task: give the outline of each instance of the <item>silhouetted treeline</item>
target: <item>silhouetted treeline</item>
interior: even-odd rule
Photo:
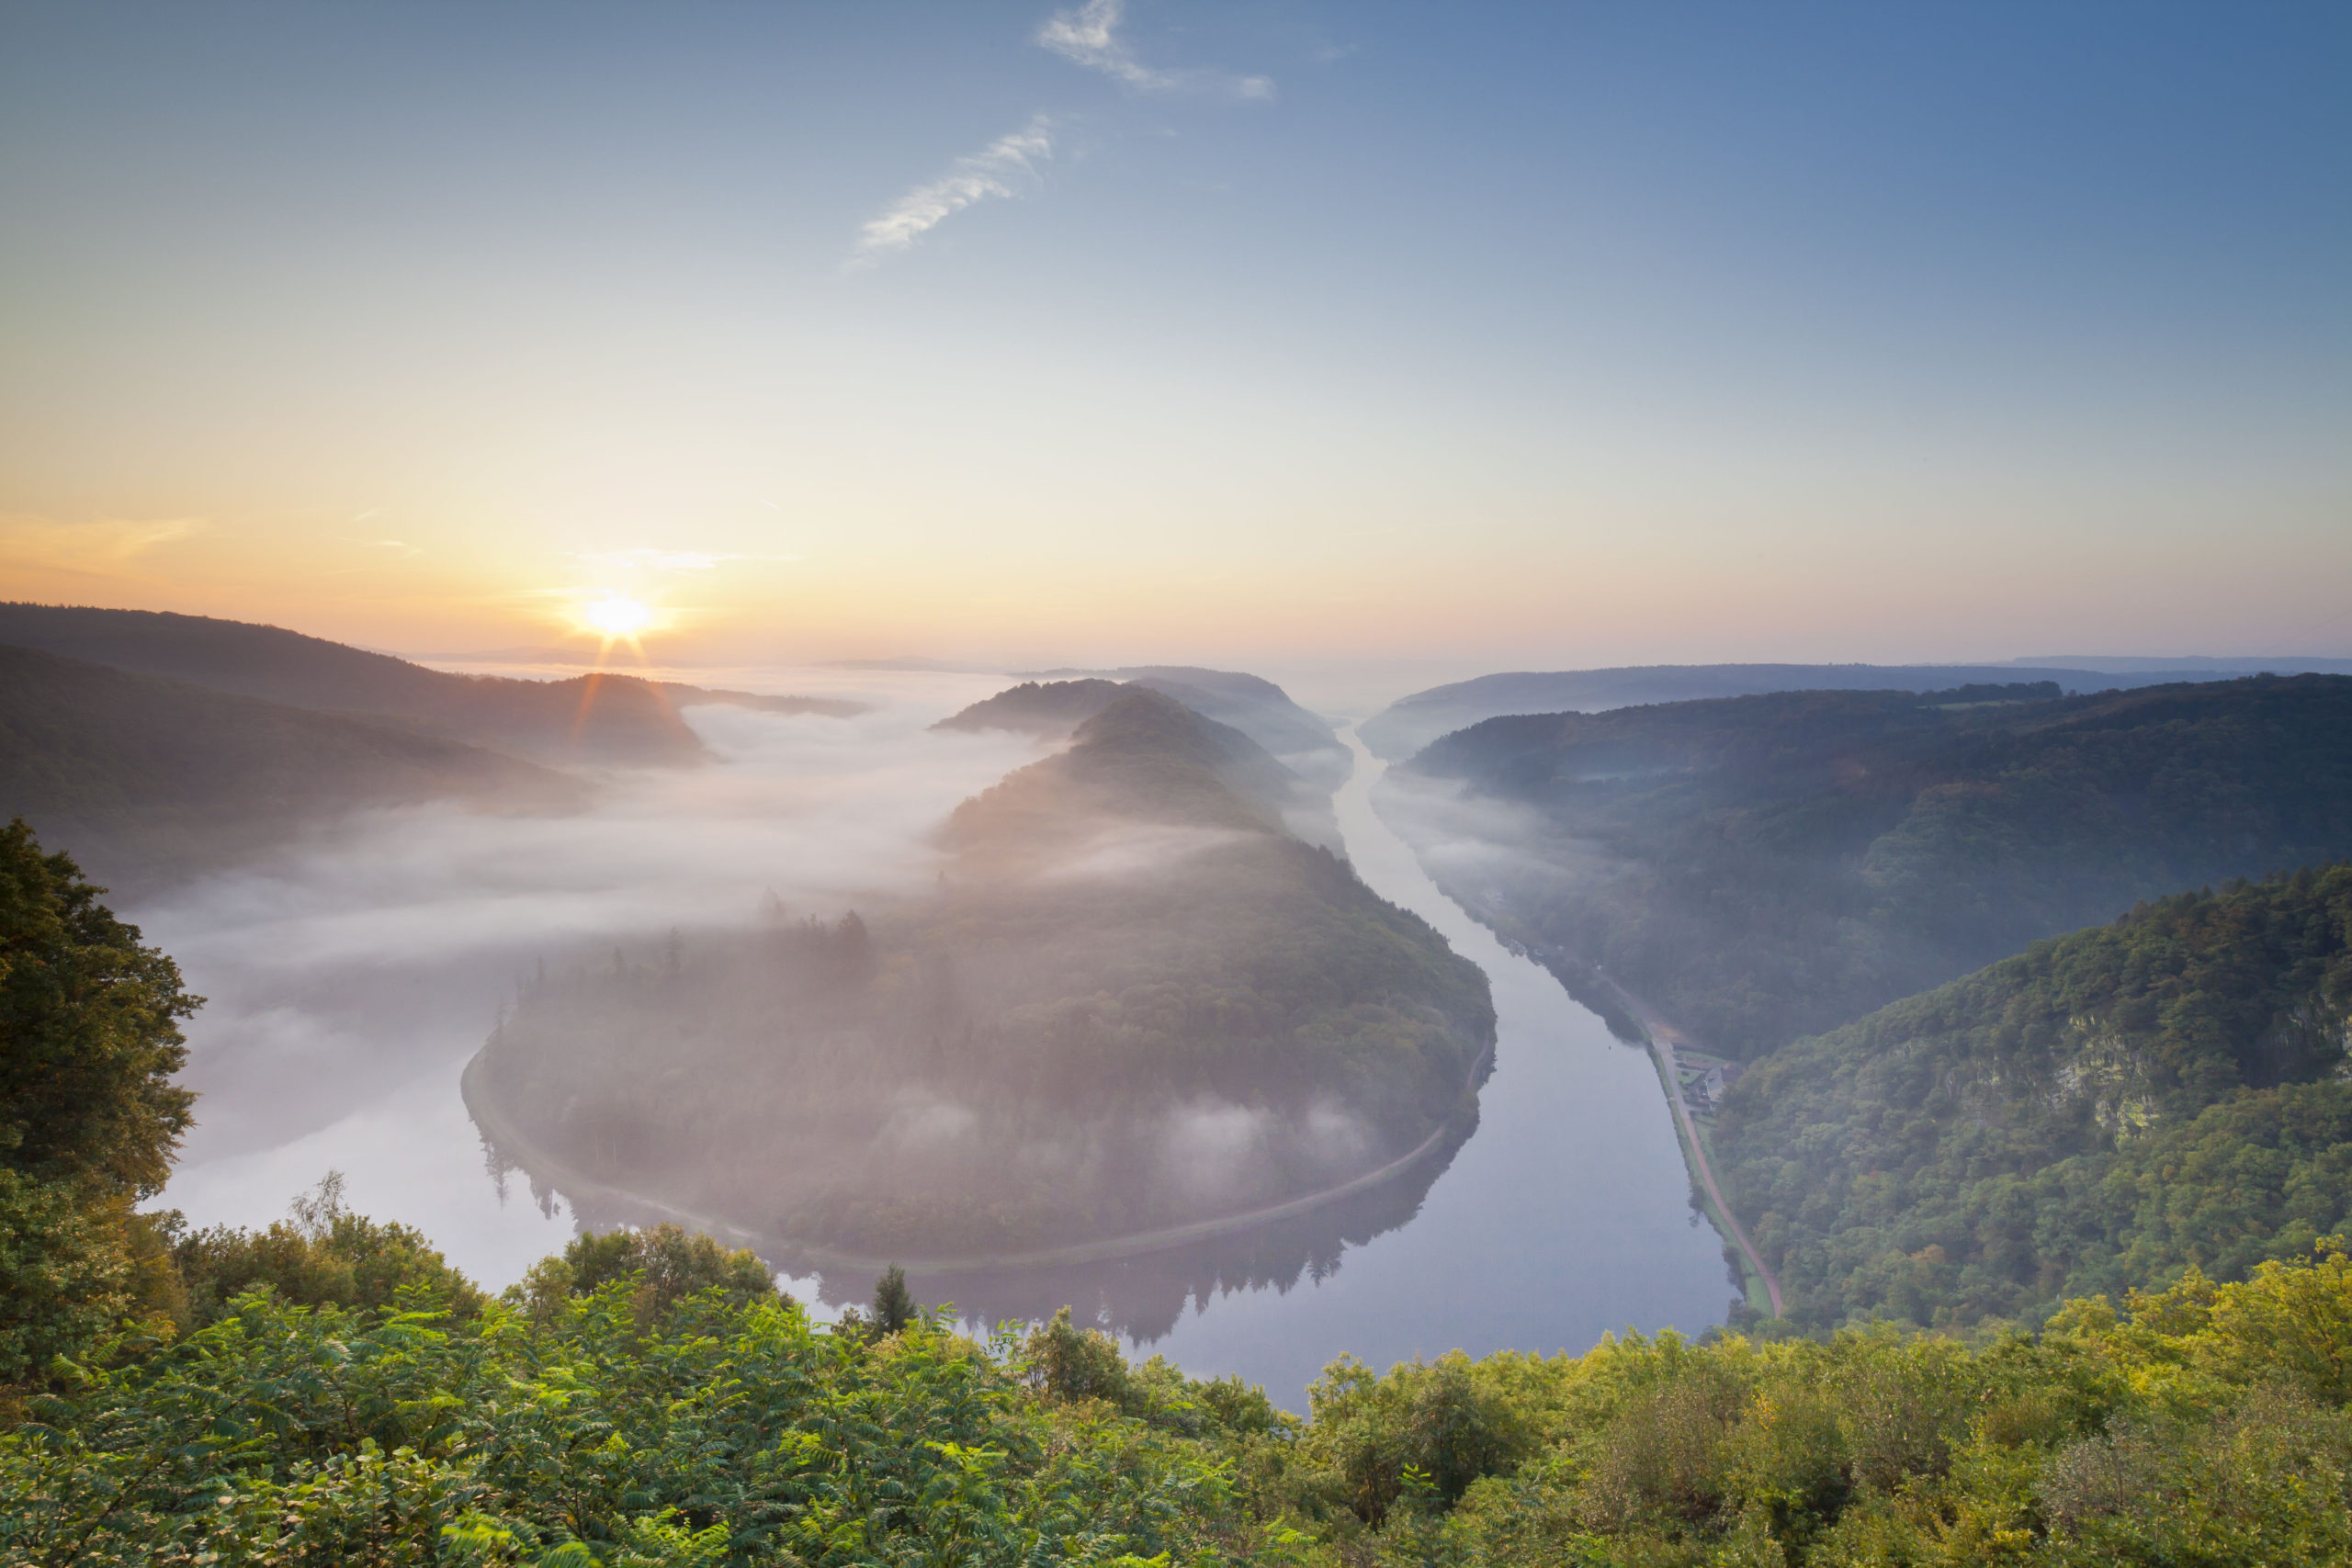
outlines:
[[[0,642],[288,707],[367,718],[558,762],[678,764],[707,761],[708,754],[677,710],[697,703],[726,702],[781,712],[847,716],[863,708],[852,701],[713,691],[603,671],[553,681],[460,674],[274,626],[169,613],[0,602]]]

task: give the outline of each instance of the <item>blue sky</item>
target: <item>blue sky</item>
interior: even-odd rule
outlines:
[[[1427,656],[1473,666],[1712,659],[1979,657],[2046,650],[2352,652],[2342,608],[2352,553],[2352,9],[2313,6],[7,6],[0,17],[0,584],[21,595],[207,610],[407,648],[519,641],[585,593],[630,592],[664,604],[685,648],[797,655],[903,653],[1075,660]]]

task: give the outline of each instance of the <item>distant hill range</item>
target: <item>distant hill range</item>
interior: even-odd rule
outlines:
[[[21,648],[0,646],[0,819],[21,817],[32,824],[45,849],[68,851],[98,880],[134,896],[188,872],[233,861],[293,838],[304,829],[355,808],[452,798],[489,809],[562,809],[580,802],[585,792],[577,781],[539,765],[449,739],[218,692]]]
[[[1251,674],[1182,666],[1140,666],[1102,670],[1062,670],[1031,672],[1039,680],[1058,681],[1094,679],[1159,691],[1207,717],[1239,729],[1264,749],[1326,790],[1336,788],[1347,776],[1352,765],[1351,754],[1339,740],[1330,723],[1295,703],[1279,685]]]
[[[2264,1259],[2296,1258],[2352,1223],[2352,866],[2338,864],[2259,884],[2166,897],[2110,924],[2073,933],[1768,1056],[1725,1094],[1712,1139],[1733,1206],[1777,1273],[1792,1316],[1814,1328],[1879,1316],[1953,1328],[1997,1316],[2038,1325],[2063,1298],[2163,1287],[2192,1265],[2219,1279],[2245,1279]]]
[[[900,656],[888,658],[842,659],[824,661],[825,668],[858,671],[899,671],[927,673],[957,673],[995,674],[1004,672],[1001,666],[916,656]]]
[[[449,797],[492,809],[561,809],[585,798],[583,784],[549,764],[678,764],[702,761],[707,753],[677,710],[694,703],[727,702],[788,713],[854,714],[858,704],[715,691],[612,674],[545,682],[455,675],[281,628],[171,614],[0,604],[0,819],[22,815],[48,849],[72,852],[95,876],[133,897],[193,871],[231,863],[351,809]]]
[[[1265,769],[1246,790],[1283,827],[1307,841],[1339,852],[1342,843],[1329,797],[1352,763],[1328,725],[1297,708],[1277,686],[1253,676],[1196,671],[1188,673],[1222,682],[1220,686],[1148,676],[1125,682],[1095,677],[1024,682],[968,706],[933,727],[952,730],[1004,730],[1050,739],[1065,738],[1139,691],[1155,692],[1209,721],[1201,733],[1218,737],[1238,755],[1245,751]]]
[[[2310,673],[2352,674],[2352,658],[2320,658],[2294,655],[2232,656],[2185,655],[2176,656],[2044,655],[2006,661],[2011,665],[2071,669],[2107,673],[2165,673],[2178,679],[2212,679],[2226,675],[2268,673],[2279,674]]]
[[[648,963],[596,964],[534,985],[467,1075],[469,1102],[503,1152],[555,1181],[629,1192],[746,1227],[789,1247],[945,1266],[1096,1246],[1159,1246],[1374,1179],[1423,1180],[1468,1125],[1494,1034],[1485,976],[1419,919],[1379,899],[1339,857],[1298,840],[1281,821],[1295,776],[1255,741],[1155,690],[1114,685],[1115,696],[1071,731],[1069,744],[960,806],[944,834],[949,855],[934,890],[909,906],[671,944]],[[1031,684],[1016,705],[1057,711],[1074,694]]]
[[[1442,735],[1504,715],[1597,711],[1645,705],[1791,691],[1863,690],[1932,692],[1967,685],[2052,681],[2066,694],[2213,679],[2229,673],[2352,673],[2352,659],[2213,659],[2199,656],[2173,661],[2145,659],[2049,660],[1974,665],[1752,664],[1636,666],[1566,671],[1498,673],[1436,687],[1401,698],[1360,726],[1359,734],[1373,753],[1391,761],[1406,759]]]
[[[2352,676],[2307,675],[2161,686],[2062,698],[2049,683],[1983,684],[1939,694],[1810,691],[1578,713],[1496,717],[1447,736],[1388,775],[1377,800],[1449,892],[1552,964],[1575,989],[1597,964],[1707,1043],[1749,1056],[1968,972],[2047,937],[2120,915],[2141,898],[2352,857]]]
[[[737,703],[779,712],[848,715],[862,705],[821,698],[757,696],[605,672],[550,682],[456,674],[277,627],[175,614],[0,603],[0,642],[301,708],[364,716],[558,763],[673,764],[702,760],[704,749],[676,710],[698,703]]]

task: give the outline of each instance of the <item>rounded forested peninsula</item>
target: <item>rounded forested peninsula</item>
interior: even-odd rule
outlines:
[[[1378,898],[1343,860],[1286,829],[1301,781],[1251,739],[1159,693],[1136,687],[1079,725],[1069,746],[961,806],[945,828],[938,889],[912,908],[827,920],[784,918],[552,974],[531,984],[468,1075],[477,1113],[503,1153],[562,1188],[570,1178],[817,1253],[978,1262],[1160,1235],[1283,1209],[1410,1163],[1472,1116],[1495,1032],[1486,977],[1417,917]]]

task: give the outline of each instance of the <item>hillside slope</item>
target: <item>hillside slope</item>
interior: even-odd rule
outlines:
[[[1912,666],[1758,664],[1639,666],[1566,671],[1498,673],[1429,689],[1399,699],[1362,725],[1359,732],[1374,753],[1393,761],[1407,759],[1440,737],[1499,716],[1579,712],[1785,692],[1896,690],[1919,694],[1973,684],[2053,682],[2064,693],[2075,694],[2220,678],[2221,671],[2195,668],[2165,669],[2140,660],[2140,667],[2128,670],[1997,664]],[[2290,673],[2330,660],[2285,661],[2276,672]]]
[[[2116,917],[2139,900],[2188,887],[2352,856],[2352,677],[2257,678],[2053,700],[2030,686],[1975,688],[1922,697],[1904,693],[1797,693],[1613,711],[1493,719],[1444,739],[1391,774],[1379,801],[1450,891],[1576,983],[1598,964],[1703,1041],[1747,1055],[1836,1025],[2064,931]]]
[[[22,816],[53,846],[70,852],[98,878],[135,891],[196,868],[222,863],[286,839],[293,831],[354,808],[454,796],[483,807],[547,808],[574,802],[580,786],[548,769],[458,742],[0,645],[0,819]]]
[[[936,723],[933,728],[966,731],[1004,730],[1049,739],[1064,738],[1125,694],[1126,688],[1114,681],[1088,678],[1064,681],[1025,682],[970,705]]]
[[[698,702],[736,702],[775,710],[842,715],[859,711],[859,705],[815,698],[754,697],[602,671],[555,681],[460,675],[274,626],[174,614],[0,603],[0,642],[294,706],[404,721],[412,726],[551,761],[635,764],[690,762],[707,754],[676,709]]]
[[[1295,703],[1280,685],[1253,674],[1186,666],[1139,666],[1101,670],[1045,671],[1045,678],[1105,678],[1126,685],[1145,687],[1174,697],[1197,713],[1239,730],[1322,789],[1332,790],[1347,777],[1352,760],[1329,722]]]
[[[1991,1314],[2039,1319],[2064,1297],[2161,1286],[2192,1265],[2219,1279],[2243,1279],[2263,1259],[2292,1258],[2352,1222],[2352,866],[2339,864],[2256,885],[2168,897],[2105,926],[2067,936],[1767,1057],[1727,1092],[1713,1138],[1734,1206],[1780,1275],[1792,1317],[1819,1325],[1872,1314],[1957,1326]]]
[[[1330,792],[1344,780],[1352,759],[1340,748],[1337,765],[1277,712],[1271,724],[1256,692],[1245,689],[1246,701],[1229,700],[1197,685],[1139,679],[1126,682],[1090,677],[1065,681],[1026,682],[970,705],[936,724],[935,728],[963,730],[1003,729],[1050,739],[1070,736],[1083,725],[1139,691],[1170,699],[1204,719],[1203,735],[1216,735],[1226,783],[1240,790],[1283,828],[1304,840],[1340,852],[1343,843],[1330,803]],[[1262,688],[1289,707],[1279,688],[1250,676],[1234,676],[1229,680]],[[1301,746],[1277,757],[1268,737]],[[1257,728],[1224,719],[1222,713],[1252,719]],[[1327,726],[1319,730],[1326,743],[1338,746]]]

